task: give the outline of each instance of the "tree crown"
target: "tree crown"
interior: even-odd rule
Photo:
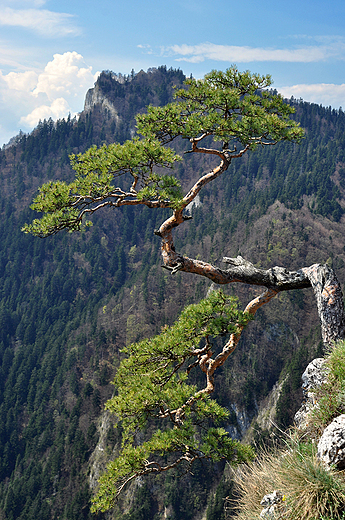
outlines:
[[[93,212],[105,207],[117,207],[125,205],[145,205],[151,208],[170,208],[180,210],[187,206],[205,184],[225,171],[233,159],[258,146],[274,145],[279,141],[300,141],[304,131],[290,117],[294,110],[279,95],[266,89],[271,85],[271,76],[262,76],[248,72],[240,73],[235,66],[224,72],[212,71],[202,80],[190,79],[186,80],[185,88],[176,90],[174,101],[163,107],[148,107],[148,113],[136,116],[138,131],[144,138],[135,138],[122,144],[104,145],[100,148],[92,147],[85,153],[71,156],[71,164],[76,173],[74,181],[70,184],[59,181],[46,183],[41,188],[31,207],[35,210],[43,213],[42,217],[23,227],[24,231],[42,237],[54,234],[63,229],[71,231],[79,230],[84,224],[91,225],[86,220]],[[190,153],[202,153],[217,155],[221,162],[212,175],[199,180],[191,191],[183,196],[179,180],[173,175],[162,172],[173,167],[182,158],[166,145],[177,137],[189,139],[191,146]],[[210,149],[200,146],[206,138],[211,138],[215,144]]]
[[[235,66],[225,71],[212,71],[201,80],[190,78],[185,81],[186,87],[175,92],[175,101],[163,107],[148,107],[148,113],[137,116],[139,132],[147,136],[154,135],[163,143],[171,142],[177,135],[188,139],[192,142],[210,136],[216,141],[224,141],[226,151],[233,142],[233,147],[237,145],[248,146],[252,149],[259,144],[265,145],[272,144],[282,140],[298,140],[302,137],[303,132],[297,123],[289,118],[295,110],[283,100],[282,96],[266,89],[272,85],[271,75],[262,76],[248,72],[239,72]]]
[[[213,291],[209,297],[185,309],[173,326],[164,328],[159,335],[128,346],[124,351],[128,357],[121,362],[114,381],[117,391],[115,396],[107,402],[106,408],[116,415],[123,432],[122,448],[118,457],[108,465],[107,472],[101,477],[99,491],[94,500],[94,511],[99,510],[105,511],[111,507],[124,486],[139,476],[165,471],[181,465],[186,469],[197,460],[204,459],[219,460],[224,458],[231,462],[242,462],[254,456],[251,448],[231,439],[228,433],[220,425],[229,415],[229,411],[210,398],[210,381],[203,387],[193,381],[194,369],[204,363],[210,363],[214,354],[220,355],[223,347],[217,348],[216,338],[237,333],[252,317],[238,310],[236,298],[225,295],[222,291]],[[150,422],[155,424],[155,430],[151,436],[147,427]],[[145,432],[146,442],[139,442],[138,433]]]

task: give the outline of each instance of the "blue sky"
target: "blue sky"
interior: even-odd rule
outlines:
[[[240,69],[272,75],[275,87],[287,97],[294,97],[336,108],[345,107],[345,0],[291,0],[287,2],[248,0],[244,2],[229,0],[184,0],[0,0],[0,147],[21,130],[28,133],[42,119],[51,117],[55,119],[82,111],[86,91],[93,86],[99,72],[106,69],[125,74],[162,65],[182,69],[187,76],[201,77],[212,69],[225,69],[235,62]]]

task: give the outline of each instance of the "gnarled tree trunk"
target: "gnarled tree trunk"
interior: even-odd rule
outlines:
[[[334,271],[327,265],[315,264],[304,270],[313,288],[317,303],[318,312],[321,324],[321,330],[324,345],[330,347],[335,341],[345,338],[345,320],[343,296],[340,284]]]
[[[335,273],[327,264],[323,265],[317,264],[294,271],[289,271],[285,268],[276,266],[267,270],[257,268],[250,262],[239,256],[235,258],[223,258],[223,262],[228,265],[228,269],[222,269],[202,261],[186,257],[176,252],[173,242],[172,230],[185,221],[181,211],[175,211],[173,216],[164,222],[156,234],[162,238],[162,255],[165,268],[174,273],[182,271],[200,275],[208,278],[217,284],[242,283],[264,287],[271,293],[269,298],[263,298],[263,303],[267,303],[274,295],[282,291],[307,288],[313,288],[316,299],[318,312],[321,324],[323,342],[326,347],[331,347],[334,342],[345,337],[345,318],[343,297],[341,287]]]

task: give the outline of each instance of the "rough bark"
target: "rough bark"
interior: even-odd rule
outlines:
[[[345,318],[343,296],[340,284],[334,271],[327,265],[315,264],[311,266],[303,269],[307,276],[313,288],[316,299],[319,317],[321,324],[321,329],[323,341],[326,346],[331,347],[334,342],[345,337]]]
[[[341,287],[334,271],[327,265],[321,265],[317,264],[294,271],[289,271],[285,268],[276,266],[265,270],[256,267],[250,262],[239,256],[235,258],[223,258],[223,262],[228,265],[228,269],[222,269],[211,264],[186,257],[176,252],[173,243],[172,230],[185,220],[181,211],[177,211],[161,227],[158,233],[162,240],[162,255],[165,268],[174,273],[182,271],[200,275],[208,278],[217,284],[241,283],[265,287],[276,294],[282,291],[298,289],[313,288],[316,299],[318,312],[321,324],[321,329],[324,346],[331,347],[336,340],[345,339],[345,318],[343,298]]]

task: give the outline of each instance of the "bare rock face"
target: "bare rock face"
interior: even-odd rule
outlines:
[[[323,366],[325,359],[323,358],[316,358],[310,362],[302,375],[302,379],[303,383],[302,387],[304,392],[308,393],[314,389],[320,386],[324,383],[326,378],[325,373],[325,369],[324,371]]]
[[[275,490],[271,493],[264,496],[260,503],[264,508],[260,514],[260,518],[267,519],[272,519],[280,517],[279,513],[281,509],[281,506],[284,500],[284,496],[279,491]]]
[[[84,107],[84,111],[87,112],[91,110],[96,105],[100,106],[103,111],[107,110],[116,121],[119,121],[119,117],[116,109],[110,100],[106,97],[97,84],[94,88],[89,89],[86,94]]]
[[[324,358],[317,358],[310,362],[302,375],[303,384],[302,385],[304,396],[304,401],[300,409],[296,413],[294,419],[296,426],[301,429],[305,428],[307,425],[310,412],[317,404],[315,398],[314,390],[322,385],[327,380],[327,372],[324,366]]]
[[[340,470],[345,469],[345,414],[342,414],[332,421],[330,425],[326,427],[319,441],[317,455],[329,468],[333,465]]]

